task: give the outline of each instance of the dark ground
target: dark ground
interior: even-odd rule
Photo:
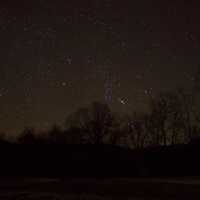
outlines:
[[[0,199],[20,200],[24,199],[28,200],[63,199],[122,199],[143,200],[147,199],[154,200],[173,200],[182,199],[193,200],[200,199],[200,161],[199,163],[200,148],[199,144],[195,145],[179,145],[167,147],[159,147],[133,151],[129,149],[106,145],[97,146],[89,145],[66,145],[53,146],[45,145],[39,146],[35,145],[31,146],[27,145],[11,145],[1,146],[0,151]]]
[[[67,179],[64,180],[60,179],[46,179],[48,178],[40,179],[1,179],[0,184],[0,199],[13,199],[20,200],[24,199],[39,200],[50,199],[48,200],[73,199],[106,199],[121,199],[144,200],[142,199],[159,200],[174,200],[181,199],[193,200],[200,199],[200,179],[196,178],[176,179],[124,179]]]

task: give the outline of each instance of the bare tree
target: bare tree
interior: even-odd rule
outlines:
[[[183,133],[184,121],[184,117],[182,107],[182,102],[178,95],[176,91],[173,91],[166,93],[165,97],[167,102],[168,102],[168,106],[167,121],[167,127],[168,143],[171,144],[175,144],[183,142],[184,137]]]
[[[167,97],[168,96],[164,93],[161,94],[153,99],[152,98],[150,103],[151,109],[151,111],[149,119],[147,124],[148,128],[153,135],[152,136],[153,144],[160,144],[167,145],[168,141],[167,127],[167,123],[169,112],[169,103]]]
[[[188,92],[183,89],[178,89],[180,90],[162,93],[155,98],[151,100],[151,109],[150,116],[147,122],[147,128],[153,136],[154,143],[166,145],[169,144],[173,144],[183,142],[187,142],[191,140],[196,132],[197,129],[195,123],[194,100],[192,93]]]
[[[182,89],[179,89],[178,91],[178,95],[180,99],[180,103],[182,107],[182,111],[183,119],[184,123],[183,124],[185,140],[185,142],[188,142],[193,138],[195,130],[195,120],[196,116],[194,108],[195,101],[193,93],[187,91]]]
[[[124,138],[125,136],[125,132],[124,132],[122,127],[124,120],[124,116],[120,115],[116,113],[115,113],[113,117],[112,124],[112,125],[109,130],[109,134],[107,134],[107,143],[114,145],[118,145],[122,142],[120,142],[123,136]]]
[[[129,146],[133,148],[141,148],[145,146],[146,145],[147,133],[145,127],[145,115],[142,114],[144,113],[140,113],[134,112],[134,113],[124,116],[123,120],[121,120],[120,127],[120,129],[118,129],[121,133],[120,137],[124,139],[125,143]]]
[[[67,123],[66,123],[69,128],[73,128],[72,127],[80,129],[83,134],[82,138],[90,143],[98,144],[102,144],[104,142],[104,138],[106,134],[108,134],[111,128],[113,121],[113,117],[108,105],[97,102],[93,102],[92,105],[86,108],[82,108],[77,111],[77,112],[73,114],[67,119]]]

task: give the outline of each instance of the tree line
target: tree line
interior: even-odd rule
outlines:
[[[63,129],[56,125],[53,126],[50,130],[39,133],[33,128],[25,128],[15,142],[15,143],[26,144],[33,144],[37,143],[42,144],[103,144],[122,145],[134,148],[141,148],[150,146],[171,145],[196,141],[200,135],[200,106],[199,102],[200,80],[200,73],[195,77],[194,86],[188,89],[179,89],[172,91],[163,92],[155,96],[149,95],[149,109],[146,113],[138,112],[134,112],[124,115],[113,113],[107,104],[98,102],[94,102],[90,105],[79,109],[68,117],[65,123],[65,128]],[[2,136],[1,142],[5,142]]]

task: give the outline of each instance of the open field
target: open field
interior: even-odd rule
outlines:
[[[200,199],[200,179],[196,178],[184,179],[178,179],[67,179],[63,180],[59,179],[1,179],[0,184],[0,199],[13,199],[20,200],[24,199],[29,200],[47,200],[45,199],[54,200],[66,200],[89,199],[100,200],[119,199],[143,200],[148,199],[152,200],[161,199],[167,200],[184,199]]]

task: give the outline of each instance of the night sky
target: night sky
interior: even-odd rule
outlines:
[[[121,112],[145,108],[147,96],[156,94],[160,91],[189,85],[193,82],[196,68],[200,65],[200,28],[199,24],[200,18],[199,5],[192,4],[191,1],[178,0],[168,1],[126,0],[122,1],[114,0],[29,0],[21,1],[1,0],[0,7],[0,131],[13,133],[18,132],[26,126],[32,126],[44,129],[55,123],[61,124],[71,112],[82,106],[88,105],[93,101],[107,102],[113,110]]]

